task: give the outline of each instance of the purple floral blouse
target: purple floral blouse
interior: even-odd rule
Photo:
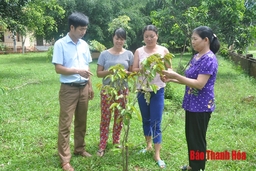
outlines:
[[[197,54],[194,57],[191,61],[190,64],[189,68],[185,71],[185,76],[189,78],[196,79],[197,79],[198,75],[200,74],[204,74],[211,75],[205,86],[204,86],[202,90],[197,89],[186,86],[186,88],[182,107],[186,110],[192,112],[210,112],[214,111],[215,107],[214,94],[214,86],[218,69],[218,62],[215,55],[212,51],[209,51],[200,58],[197,61],[195,58]]]

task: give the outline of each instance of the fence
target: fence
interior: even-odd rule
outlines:
[[[255,78],[256,78],[256,58],[253,58],[253,56],[249,54],[245,56],[241,55],[242,54],[237,54],[233,52],[229,52],[229,53],[231,57],[231,61],[232,60],[236,63],[234,64],[240,65],[243,70],[251,76]]]

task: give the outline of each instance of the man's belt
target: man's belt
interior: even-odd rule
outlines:
[[[68,85],[74,87],[83,87],[87,85],[88,81],[80,83],[78,83],[72,82],[74,83],[63,83],[61,84]]]

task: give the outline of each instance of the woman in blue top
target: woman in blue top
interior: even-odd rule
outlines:
[[[185,128],[188,150],[189,162],[189,166],[183,166],[181,170],[190,170],[197,171],[205,169],[206,153],[206,133],[208,125],[211,115],[215,108],[214,97],[214,86],[218,69],[218,63],[215,54],[219,50],[220,46],[219,42],[216,36],[210,28],[205,26],[200,26],[193,30],[192,38],[192,44],[193,48],[197,53],[190,62],[189,68],[185,72],[185,76],[180,75],[172,70],[167,70],[163,71],[164,76],[163,79],[166,82],[174,82],[186,85],[186,88],[182,107],[185,109],[186,113]],[[198,151],[200,155],[199,159],[196,155]]]

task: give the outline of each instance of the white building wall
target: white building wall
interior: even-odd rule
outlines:
[[[1,42],[8,47],[12,48],[14,46],[13,42],[12,33],[7,31],[7,32],[4,33],[4,42]],[[35,43],[33,40],[35,39],[32,36],[32,34],[28,34],[26,37],[24,46],[27,48],[29,48],[34,47]],[[20,35],[19,40],[17,36],[16,40],[16,47],[22,47],[22,37]]]

